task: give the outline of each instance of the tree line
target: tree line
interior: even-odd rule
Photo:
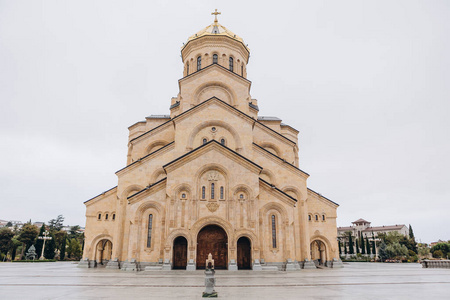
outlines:
[[[26,253],[33,244],[36,249],[36,253],[40,258],[44,241],[38,237],[43,235],[47,229],[51,238],[45,242],[44,257],[51,260],[80,260],[82,255],[82,250],[84,246],[84,233],[80,232],[80,226],[72,226],[68,232],[63,229],[64,216],[60,215],[58,217],[49,221],[47,225],[45,223],[39,228],[32,224],[31,220],[19,228],[15,225],[12,229],[7,227],[0,228],[0,261],[7,261],[24,260]]]

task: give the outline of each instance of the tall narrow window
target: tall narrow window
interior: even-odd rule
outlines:
[[[187,69],[187,75],[189,75],[189,62],[187,62],[186,71]]]
[[[206,189],[204,185],[202,188],[202,199],[205,199]]]
[[[201,68],[201,59],[200,55],[197,59],[197,70],[198,72]]]
[[[214,191],[215,185],[214,183],[211,183],[211,199],[214,199],[215,193],[215,189]]]
[[[105,216],[105,220],[108,220],[109,215],[107,213]]]
[[[149,215],[148,226],[148,232],[147,243],[147,247],[150,248],[151,246],[152,231],[152,227],[153,215],[151,214]]]
[[[207,143],[207,139],[205,137],[203,140],[203,144],[206,144]]]
[[[98,220],[101,220],[101,214],[98,214]]]
[[[114,213],[112,216],[112,220],[114,221],[116,216]]]
[[[245,75],[243,73],[243,65],[241,65],[241,76]]]
[[[231,56],[229,59],[229,70],[233,72],[233,59]]]
[[[213,64],[217,64],[218,62],[218,56],[219,55],[215,54],[213,56]]]
[[[223,201],[224,197],[224,188],[222,185],[220,188],[220,199],[222,199]]]
[[[276,237],[276,222],[275,215],[273,215],[271,216],[272,226],[272,246],[273,248],[277,248]]]

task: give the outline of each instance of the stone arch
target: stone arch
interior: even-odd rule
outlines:
[[[223,93],[227,99],[219,99],[227,103],[232,106],[236,106],[236,99],[237,97],[233,89],[231,88],[227,85],[222,82],[218,81],[210,81],[201,85],[194,91],[193,96],[194,101],[195,105],[199,104],[201,100],[201,95],[207,92],[208,90],[213,89],[217,89]],[[202,100],[204,101],[208,99],[208,98],[204,99]]]
[[[333,247],[332,246],[331,242],[324,236],[319,233],[318,235],[317,230],[314,235],[310,237],[310,242],[315,241],[313,240],[318,240],[322,241],[326,245],[328,253],[329,254],[328,257],[331,257],[331,253],[334,252],[335,248]]]
[[[252,250],[256,250],[256,248],[259,244],[259,239],[256,234],[252,231],[247,229],[240,229],[236,231],[235,234],[233,241],[233,245],[235,245],[237,243],[238,239],[242,237],[246,237],[249,238],[254,249]]]
[[[182,236],[188,241],[188,247],[191,247],[193,244],[193,239],[191,233],[186,229],[176,229],[169,233],[169,234],[166,239],[165,243],[165,247],[167,248],[172,247],[174,241],[177,237]]]
[[[253,199],[254,196],[253,193],[252,189],[248,186],[244,184],[240,184],[233,187],[233,195],[234,199],[236,195],[237,198],[237,194],[240,192],[246,193],[247,197],[246,201],[247,200]]]
[[[272,143],[268,142],[264,142],[260,144],[261,147],[274,154],[278,156],[279,157],[281,157],[281,153],[282,153],[279,147],[276,145]]]
[[[287,211],[281,204],[273,202],[269,202],[260,209],[261,214],[261,218],[262,217],[267,214],[270,210],[275,210],[279,212],[282,218],[282,223],[284,223],[287,225],[289,222],[289,217]]]
[[[145,211],[146,210],[151,208],[155,209],[158,213],[162,221],[164,221],[165,212],[163,207],[158,203],[154,201],[146,201],[139,206],[135,213],[134,217],[134,221],[137,225],[142,219],[142,215]]]
[[[136,192],[140,191],[144,189],[144,187],[136,184],[135,184],[128,186],[122,193],[120,199],[126,199],[132,192]]]
[[[209,225],[216,225],[222,227],[225,231],[228,237],[229,242],[230,241],[234,241],[234,232],[232,224],[225,220],[219,217],[213,216],[208,216],[200,219],[195,222],[191,228],[191,235],[197,237],[201,229]],[[229,243],[229,247],[230,247],[230,243]]]
[[[200,181],[203,174],[209,171],[214,170],[218,171],[219,172],[224,176],[225,180],[225,196],[229,190],[229,177],[228,170],[224,167],[222,165],[211,163],[213,164],[207,164],[198,169],[196,173],[195,172],[196,184],[196,189],[197,195],[192,195],[198,199],[202,198],[201,197],[201,186]]]
[[[300,201],[304,199],[303,196],[303,195],[299,190],[299,189],[293,186],[286,186],[281,189],[281,190],[286,193],[295,198],[296,198],[297,201]],[[294,194],[295,196],[291,195]]]
[[[260,174],[260,177],[264,180],[268,181],[270,184],[277,185],[276,181],[276,177],[271,171],[267,169],[263,169]]]
[[[238,152],[242,149],[242,143],[239,135],[235,128],[233,127],[229,124],[220,120],[208,120],[210,121],[205,121],[197,125],[191,132],[189,136],[187,144],[187,148],[188,150],[192,150],[194,139],[199,132],[201,130],[206,127],[211,126],[220,126],[226,129],[231,133],[233,137],[235,142],[236,148],[235,150]]]
[[[332,256],[333,251],[334,253],[334,248],[332,247],[330,242],[327,238],[322,235],[315,234],[315,235],[310,238],[311,255],[311,259],[315,261],[316,265],[323,265],[327,266],[328,265],[328,261],[331,261],[333,257]],[[315,258],[312,252],[314,244],[314,242],[320,242],[325,247],[324,252],[319,254],[320,256]],[[318,250],[320,253],[320,245],[321,244],[317,243]]]
[[[173,189],[174,193],[173,194],[173,199],[179,199],[179,195],[180,193],[185,191],[188,194],[186,199],[192,199],[192,189],[190,185],[185,183],[181,183],[183,184],[180,184]]]
[[[166,173],[164,169],[162,168],[160,168],[153,172],[152,176],[151,177],[151,182],[148,184],[150,184],[154,183],[163,178],[166,177]]]
[[[90,244],[88,251],[89,255],[87,256],[93,259],[91,260],[95,260],[96,259],[96,255],[95,250],[96,252],[97,244],[102,240],[109,240],[114,246],[113,241],[113,239],[111,235],[104,233],[105,234],[101,234],[95,237]]]
[[[165,146],[166,145],[170,143],[164,140],[158,140],[150,143],[145,149],[145,155],[150,154],[150,153],[155,151]]]

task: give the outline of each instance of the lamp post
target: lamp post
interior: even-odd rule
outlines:
[[[53,237],[48,237],[49,233],[47,230],[43,233],[43,236],[39,236],[38,239],[42,239],[43,241],[43,245],[40,258],[38,259],[43,260],[45,259],[44,254],[45,244],[46,240],[51,240],[52,238]]]

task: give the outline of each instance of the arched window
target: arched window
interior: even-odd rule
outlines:
[[[271,216],[272,228],[272,246],[273,248],[277,248],[276,233],[276,220],[275,215],[273,215]]]
[[[325,221],[325,215],[322,215],[322,221]]]
[[[150,248],[151,246],[152,231],[152,227],[153,215],[151,214],[149,215],[148,226],[148,230],[147,243],[147,247]]]
[[[318,221],[318,215],[315,215],[315,220]]]
[[[112,220],[114,221],[116,216],[114,213],[112,216]]]
[[[245,75],[242,73],[244,72],[243,69],[243,65],[241,65],[241,76]]]
[[[214,191],[215,185],[214,183],[211,183],[211,199],[214,199],[215,193],[215,189]]]
[[[312,220],[311,215],[308,215],[308,220],[311,221]]]
[[[239,196],[240,199],[243,199],[244,197],[243,193],[242,195],[241,193]]]
[[[184,193],[182,193],[182,199],[185,199],[186,198],[186,194]]]
[[[222,199],[223,201],[224,197],[224,188],[222,185],[220,188],[220,199]]]
[[[202,142],[204,143],[202,144],[206,144],[207,143],[207,139],[205,137]]]
[[[202,199],[205,199],[206,189],[204,185],[202,188]]]
[[[224,138],[223,137],[220,141],[221,144],[225,146],[226,143]]]
[[[101,220],[101,213],[99,213],[98,216],[98,220]]]
[[[197,70],[198,72],[201,68],[201,57],[200,55],[197,59]]]
[[[233,59],[231,56],[229,59],[229,70],[233,72]]]
[[[217,64],[218,62],[218,56],[219,55],[215,54],[213,56],[213,64]]]
[[[187,62],[186,69],[187,71],[187,75],[189,75],[189,62]]]
[[[109,215],[107,213],[105,216],[105,220],[108,220]]]

